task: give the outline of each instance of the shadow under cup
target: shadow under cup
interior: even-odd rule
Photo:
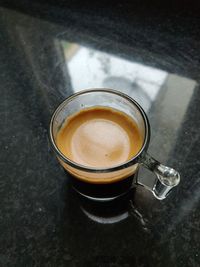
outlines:
[[[53,114],[50,125],[50,139],[54,150],[60,163],[71,175],[72,183],[75,190],[86,197],[97,200],[110,200],[124,194],[129,190],[136,179],[140,160],[139,159],[148,147],[150,135],[150,130],[148,120],[142,108],[131,98],[117,91],[106,89],[95,89],[91,90],[83,91],[73,95],[60,104],[60,105]],[[60,152],[56,144],[56,137],[58,132],[67,118],[73,114],[85,108],[89,108],[99,106],[113,108],[126,114],[132,118],[137,124],[141,135],[143,139],[143,145],[138,154],[128,161],[116,166],[109,168],[92,168],[80,165],[72,161]]]
[[[175,170],[162,164],[147,153],[150,137],[150,127],[147,117],[145,113],[138,103],[128,96],[118,91],[107,89],[94,89],[90,90],[82,91],[73,95],[62,102],[52,116],[50,124],[50,141],[59,161],[66,171],[72,175],[72,182],[74,189],[82,195],[88,198],[101,201],[111,200],[124,194],[131,188],[133,184],[139,184],[144,186],[150,190],[157,199],[161,200],[165,198],[173,188],[179,184],[180,180],[180,174]],[[126,114],[133,119],[136,123],[143,141],[143,144],[139,152],[131,159],[121,164],[108,168],[97,168],[80,165],[66,157],[58,148],[56,142],[56,138],[58,133],[66,119],[73,114],[78,112],[86,108],[91,108],[96,106],[113,108]],[[137,177],[138,169],[141,164],[154,173],[156,177],[153,181],[153,187],[151,188],[141,182]]]

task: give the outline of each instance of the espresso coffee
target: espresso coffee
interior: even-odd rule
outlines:
[[[67,158],[86,167],[99,168],[106,169],[126,162],[136,155],[140,150],[143,144],[143,139],[136,122],[126,114],[115,109],[107,107],[96,106],[91,108],[87,108],[75,113],[67,118],[58,132],[56,138],[57,147]],[[76,190],[85,196],[97,199],[111,199],[122,194],[130,189],[134,176],[136,180],[138,164],[113,172],[91,173],[72,168],[61,161],[61,163],[68,172],[72,174],[71,181],[73,186]]]
[[[88,167],[99,168],[109,168],[123,163],[129,160],[137,154],[142,147],[143,141],[140,132],[136,123],[133,119],[124,113],[112,108],[96,106],[91,108],[84,109],[67,118],[57,135],[56,143],[59,149],[67,158],[77,163]]]
[[[73,187],[80,195],[95,201],[111,201],[129,192],[130,189],[140,184],[148,188],[154,195],[157,199],[164,199],[172,188],[179,184],[180,178],[179,173],[173,169],[163,165],[149,155],[147,152],[150,140],[150,126],[146,114],[137,102],[129,96],[117,91],[109,89],[94,88],[94,89],[82,91],[75,94],[64,100],[58,107],[53,114],[50,123],[49,137],[55,153],[60,163],[67,172],[67,176]],[[157,175],[150,182],[152,186],[149,188],[149,182],[145,183],[138,178],[138,170],[142,165]],[[117,108],[111,108],[110,105]],[[84,108],[89,105],[90,107]]]

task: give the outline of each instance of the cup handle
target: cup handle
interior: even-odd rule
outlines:
[[[150,190],[157,199],[162,200],[166,198],[172,188],[178,185],[180,181],[180,174],[174,169],[163,165],[152,157],[147,153],[142,157],[141,162],[142,165],[151,171],[156,175],[156,179],[155,180],[152,188],[140,182],[138,178],[137,183],[137,184],[142,185],[146,187]]]

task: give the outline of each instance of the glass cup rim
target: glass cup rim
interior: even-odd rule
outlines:
[[[106,173],[120,170],[131,166],[139,162],[139,158],[141,158],[143,154],[147,149],[149,144],[150,136],[150,125],[147,116],[145,112],[138,102],[129,96],[128,95],[116,90],[107,88],[95,88],[91,89],[82,90],[79,92],[75,93],[63,100],[55,110],[52,115],[51,117],[49,129],[49,137],[51,145],[54,151],[64,162],[65,163],[74,168],[84,171],[94,173]],[[56,144],[53,134],[53,128],[54,120],[56,116],[62,108],[62,107],[66,105],[78,96],[89,93],[94,93],[96,92],[103,92],[112,94],[117,95],[129,101],[132,105],[136,106],[136,107],[142,116],[144,122],[145,130],[144,141],[142,146],[138,153],[133,157],[127,161],[117,165],[111,167],[105,168],[98,168],[85,166],[77,163],[71,160],[64,155],[59,149]]]

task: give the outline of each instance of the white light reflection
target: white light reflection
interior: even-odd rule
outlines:
[[[151,106],[152,101],[155,99],[161,87],[164,83],[167,76],[167,72],[163,71],[137,63],[106,53],[94,49],[63,41],[62,43],[64,50],[66,62],[71,80],[72,86],[75,92],[79,91],[86,88],[92,88],[105,87],[119,90],[129,95],[139,102],[147,112]]]
[[[110,217],[101,217],[90,213],[83,208],[81,206],[81,209],[85,215],[93,221],[98,222],[96,223],[106,224],[110,224],[117,223],[128,218],[129,214],[128,211],[123,213],[122,214]]]

